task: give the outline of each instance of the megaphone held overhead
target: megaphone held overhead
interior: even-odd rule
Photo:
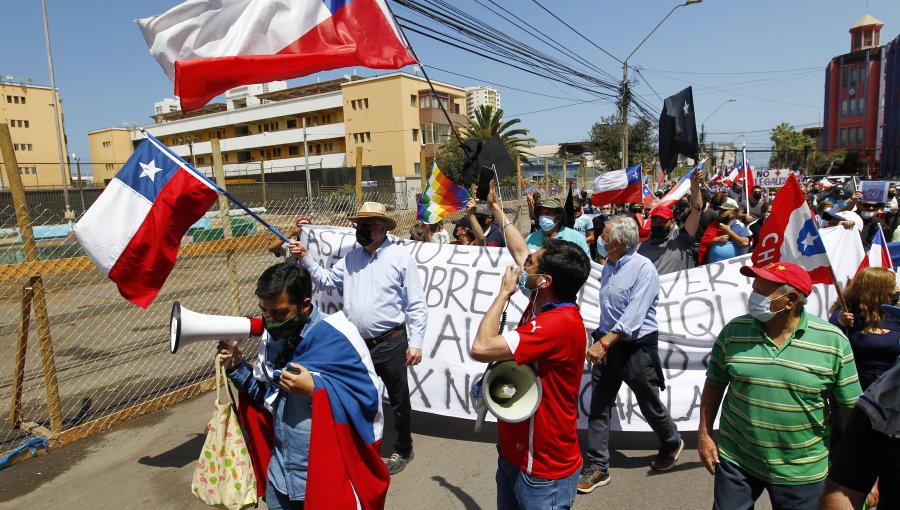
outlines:
[[[484,375],[483,390],[484,400],[488,410],[498,419],[510,423],[517,423],[528,419],[536,412],[542,397],[542,387],[540,379],[529,365],[519,365],[513,360],[509,360],[490,365]]]
[[[173,305],[170,318],[170,350],[174,355],[180,346],[196,342],[210,340],[239,340],[261,335],[263,331],[263,322],[261,318],[254,317],[250,318],[244,317],[209,315],[192,311],[180,305],[177,300]]]

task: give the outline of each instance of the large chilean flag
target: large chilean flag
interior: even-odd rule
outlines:
[[[784,261],[793,263],[807,270],[813,283],[821,283],[830,284],[834,282],[830,260],[803,193],[795,175],[791,174],[784,185],[775,196],[770,215],[762,225],[759,235],[759,240],[751,256],[754,267],[761,267],[773,262]]]
[[[383,428],[383,418],[380,395],[380,386],[369,351],[355,326],[340,311],[318,322],[302,339],[295,351],[294,362],[303,365],[313,376],[315,385],[312,397],[312,419],[308,463],[307,484],[304,507],[311,510],[356,508],[369,509],[383,509],[390,480],[388,469],[379,454]]]
[[[153,301],[174,266],[182,237],[190,226],[205,214],[218,197],[217,188],[204,177],[148,133],[147,138],[141,143],[100,196],[75,225],[76,238],[94,264],[115,282],[121,295],[134,304],[146,308]]]
[[[592,204],[597,205],[631,203],[638,203],[642,201],[642,165],[639,163],[628,168],[604,173],[595,178],[592,184],[593,193],[592,198]]]
[[[180,99],[184,112],[200,108],[217,95],[239,85],[289,79],[322,71],[357,65],[379,69],[396,69],[416,62],[407,48],[407,44],[384,0],[299,0],[287,1],[265,0],[187,0],[162,14],[137,21],[152,54],[175,85],[175,93]]]

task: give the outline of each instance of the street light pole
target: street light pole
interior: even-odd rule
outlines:
[[[623,79],[621,87],[621,99],[620,104],[623,129],[621,146],[623,168],[628,168],[628,144],[629,136],[628,109],[630,101],[630,91],[628,85],[628,62],[631,57],[644,43],[678,8],[695,4],[701,3],[703,0],[687,0],[685,3],[674,6],[671,10],[642,40],[623,61]]]
[[[705,135],[705,122],[710,118],[720,109],[726,104],[737,101],[734,99],[728,99],[723,102],[710,113],[701,123],[701,142],[703,146],[703,153],[708,154],[706,150]]]
[[[80,168],[80,158],[74,153],[71,154],[71,159],[75,161],[76,165],[77,173],[77,186],[79,190],[80,200],[82,208],[81,211],[83,215],[86,208],[85,207],[82,178]]]

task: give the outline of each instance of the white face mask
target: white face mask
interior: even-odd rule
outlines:
[[[764,323],[769,321],[777,314],[786,309],[783,309],[776,311],[770,311],[771,304],[774,300],[784,296],[786,293],[778,296],[772,297],[765,296],[755,291],[752,291],[748,299],[748,310],[751,316]]]
[[[860,212],[860,217],[863,219],[867,220],[873,218],[875,213],[874,211],[864,211]]]
[[[541,215],[539,218],[539,225],[542,231],[547,232],[551,231],[556,225],[556,217],[549,215]]]

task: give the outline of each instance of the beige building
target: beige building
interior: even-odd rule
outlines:
[[[111,127],[104,129],[88,132],[88,140],[94,187],[103,187],[116,175],[133,151],[132,138],[132,129]]]
[[[433,162],[436,149],[452,135],[446,116],[441,110],[439,102],[443,104],[455,124],[465,123],[466,99],[466,89],[433,81],[437,95],[433,93],[423,78],[402,73],[392,74],[344,83],[342,88],[343,92],[347,155],[347,161],[352,165],[356,164],[356,147],[363,147],[363,165],[391,165],[395,179],[420,177],[421,162],[427,167]]]
[[[25,188],[61,188],[64,176],[60,166],[59,149],[57,139],[51,88],[5,79],[0,81],[0,122],[6,123],[9,127],[18,166],[18,170]],[[0,174],[0,184],[4,190],[8,188],[5,168]],[[65,170],[66,185],[71,186],[71,179],[67,160]],[[68,154],[63,134],[61,134],[63,154]],[[62,103],[60,99],[57,110],[62,124]]]
[[[212,176],[211,139],[219,139],[227,179],[254,177],[264,167],[266,174],[304,170],[308,165],[312,174],[356,166],[356,147],[363,148],[363,166],[390,167],[394,181],[409,181],[411,189],[418,189],[421,161],[430,166],[437,147],[451,135],[449,125],[437,102],[443,102],[455,123],[465,123],[465,88],[435,82],[436,97],[424,79],[403,73],[393,73],[372,78],[353,76],[258,94],[259,104],[243,106],[236,103],[212,104],[193,112],[171,112],[153,116],[156,123],[142,127],[184,158],[208,175]],[[96,183],[111,178],[130,154],[122,154],[116,141],[127,134],[133,144],[139,143],[142,134],[137,130],[104,129],[88,133]],[[107,173],[105,166],[112,163],[119,165]]]

